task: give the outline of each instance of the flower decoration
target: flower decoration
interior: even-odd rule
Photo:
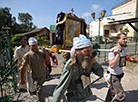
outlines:
[[[128,34],[129,31],[128,28],[123,29],[122,27],[120,30],[121,33]]]
[[[132,62],[138,62],[138,58],[134,57],[131,57],[127,56],[126,59],[127,61]]]

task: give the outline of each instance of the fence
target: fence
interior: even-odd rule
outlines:
[[[12,102],[13,99],[16,93],[17,85],[16,77],[16,73],[13,60],[13,55],[12,46],[10,41],[10,37],[8,33],[1,31],[0,34],[0,102]]]
[[[127,55],[134,55],[138,53],[138,41],[137,43],[138,39],[137,41],[136,38],[132,37],[134,38],[130,37],[132,38],[128,38],[127,47],[126,46],[127,51]],[[115,46],[116,46],[117,42],[116,44],[115,39],[113,40],[115,41],[109,42],[106,41],[106,37],[103,39],[105,39],[103,43],[100,43],[100,49],[109,49]],[[107,61],[108,53],[110,51],[100,51],[100,54],[97,58],[98,61],[102,62],[106,62]]]

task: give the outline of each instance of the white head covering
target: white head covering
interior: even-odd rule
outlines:
[[[29,45],[32,45],[37,44],[37,40],[33,37],[30,37],[28,41]]]
[[[90,46],[92,46],[92,44],[90,40],[86,38],[87,37],[81,34],[79,35],[81,36],[73,38],[73,48],[72,46],[70,54],[72,57],[73,52],[74,54],[75,49],[79,49],[84,48]]]

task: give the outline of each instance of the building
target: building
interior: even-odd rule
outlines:
[[[137,18],[138,17],[137,13],[138,15],[138,0],[129,0],[113,8],[112,9],[112,14],[113,15],[109,16],[102,18],[102,19],[99,24],[99,19],[95,20],[90,23],[90,37],[93,37],[98,35],[99,34],[104,37],[106,36],[107,37],[114,37],[119,33],[120,33],[121,30],[127,29],[127,31],[129,31],[127,35],[129,37],[135,37],[136,35],[136,33],[134,29],[128,24],[111,23],[108,22],[112,22],[122,20],[134,18]],[[137,23],[132,23],[132,25],[136,27],[136,28],[138,27]],[[100,30],[100,34],[99,32]]]
[[[21,34],[24,35],[28,38],[33,37],[37,35],[42,34],[45,36],[47,36],[47,39],[50,40],[50,30],[48,28],[44,27],[42,28],[36,28],[31,30],[31,31],[24,33]]]
[[[90,30],[90,26],[91,25],[87,24],[86,31],[86,35],[89,36]]]

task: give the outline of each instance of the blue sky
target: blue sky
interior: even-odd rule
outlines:
[[[56,23],[56,18],[57,14],[61,12],[62,11],[66,13],[70,13],[72,7],[74,10],[74,14],[79,17],[84,18],[87,24],[88,24],[93,20],[90,14],[93,12],[97,13],[96,14],[96,18],[98,18],[100,13],[105,9],[107,11],[105,16],[109,16],[113,14],[112,13],[111,9],[116,6],[126,1],[127,0],[0,0],[0,8],[8,7],[11,8],[11,14],[16,17],[16,21],[19,23],[20,23],[18,20],[18,13],[28,13],[33,17],[33,21],[32,21],[38,28],[41,27],[45,27],[50,28],[50,25],[55,25]]]

